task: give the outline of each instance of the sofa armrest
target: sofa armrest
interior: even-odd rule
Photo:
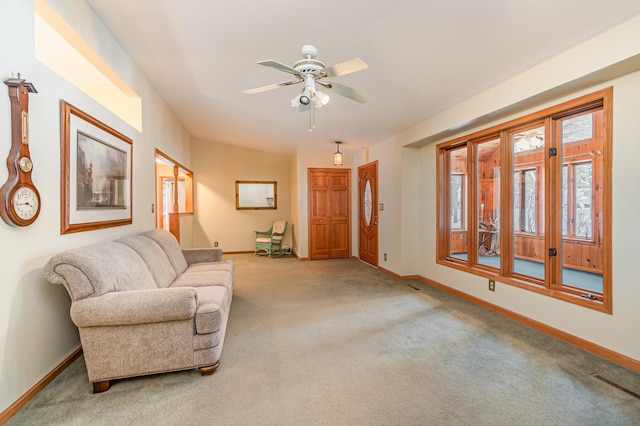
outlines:
[[[189,265],[196,263],[209,262],[220,262],[222,259],[222,249],[218,248],[195,248],[193,249],[184,249],[182,250],[186,260]]]
[[[128,325],[183,320],[193,318],[196,312],[197,304],[196,290],[188,287],[170,288],[111,292],[98,297],[91,297],[73,302],[70,311],[73,322],[79,327]]]

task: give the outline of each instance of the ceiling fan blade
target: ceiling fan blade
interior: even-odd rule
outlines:
[[[301,78],[302,78],[299,72],[293,68],[289,66],[273,60],[264,60],[266,61],[261,61],[257,62],[257,64],[274,68],[278,70],[286,72],[297,76]]]
[[[317,83],[338,94],[358,102],[363,103],[367,102],[370,98],[370,96],[364,93],[354,89],[334,82],[326,81],[321,82],[317,80]]]
[[[319,71],[319,74],[325,76],[329,77],[333,77],[347,74],[366,69],[368,65],[358,58],[355,58],[348,61],[336,64],[330,67],[327,67]]]
[[[290,81],[273,84],[265,86],[247,90],[243,91],[243,93],[248,94],[252,94],[259,93],[275,89],[281,87],[290,85],[297,84],[303,81],[304,80],[297,80],[293,81]]]

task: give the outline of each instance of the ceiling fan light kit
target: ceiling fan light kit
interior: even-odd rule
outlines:
[[[254,94],[304,82],[304,89],[291,100],[291,106],[301,112],[309,111],[309,132],[315,127],[314,111],[329,103],[330,97],[326,94],[316,89],[316,83],[335,93],[361,103],[365,102],[370,98],[366,94],[346,86],[329,81],[319,81],[327,77],[335,77],[366,69],[368,65],[361,60],[356,58],[328,67],[322,62],[316,59],[318,49],[312,45],[302,45],[302,58],[291,67],[273,60],[257,61],[259,65],[267,66],[294,75],[298,79],[290,81],[283,82],[244,91],[245,94]]]

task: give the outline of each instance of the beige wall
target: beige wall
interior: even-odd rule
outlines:
[[[640,20],[639,16],[510,80],[422,122],[384,142],[370,148],[371,159],[379,161],[380,187],[380,202],[385,202],[385,211],[380,214],[380,240],[381,266],[401,275],[419,274],[486,301],[571,334],[636,360],[640,360],[640,345],[636,324],[640,323],[640,312],[637,308],[640,292],[637,280],[636,258],[640,229],[633,225],[640,205],[640,199],[636,196],[640,173],[636,163],[640,153],[638,133],[638,113],[640,106],[640,67]],[[435,143],[480,129],[611,85],[614,87],[613,118],[613,315],[606,314],[505,284],[496,283],[496,292],[487,291],[487,279],[436,264],[436,156]],[[387,262],[382,262],[382,253],[391,252]]]
[[[265,152],[226,144],[194,139],[193,145],[193,165],[195,189],[195,216],[193,238],[193,247],[211,247],[216,240],[224,251],[253,251],[255,247],[254,238],[254,230],[265,231],[269,229],[274,220],[285,220],[289,222],[284,244],[291,246],[292,225],[290,156]],[[249,181],[277,181],[277,210],[236,210],[235,191],[236,180]]]
[[[0,412],[16,401],[79,346],[78,332],[69,317],[69,298],[64,287],[51,285],[42,278],[42,268],[50,257],[61,250],[128,235],[154,227],[154,215],[151,210],[154,199],[154,148],[160,149],[185,165],[190,166],[190,137],[164,102],[84,2],[52,1],[57,10],[142,98],[143,112],[143,132],[138,132],[37,61],[34,54],[34,16],[33,1],[0,1],[0,76],[3,80],[19,73],[36,87],[38,93],[30,96],[30,150],[34,165],[32,177],[41,195],[41,214],[33,225],[23,228],[11,227],[0,220]],[[59,99],[65,100],[133,139],[133,225],[60,236],[60,147]],[[10,149],[10,107],[5,84],[0,84],[0,158],[0,184],[6,182],[7,170],[4,160]],[[183,218],[183,228],[190,229],[191,218]]]
[[[333,145],[325,148],[299,148],[290,156],[270,153],[221,143],[195,139],[193,143],[193,165],[196,194],[196,213],[193,225],[193,247],[212,246],[216,240],[224,251],[252,251],[254,247],[254,230],[268,230],[273,220],[288,220],[288,227],[284,243],[294,249],[299,257],[308,258],[308,203],[307,168],[333,168]],[[278,210],[235,210],[235,180],[277,180]],[[357,153],[344,153],[344,168],[352,168],[352,202],[356,204],[357,190],[357,173],[354,158],[363,156],[360,149]],[[352,252],[357,253],[357,211],[354,207],[352,211]]]
[[[224,251],[250,251],[254,249],[253,230],[267,230],[273,221],[283,219],[289,221],[285,241],[302,258],[308,258],[308,201],[307,172],[309,168],[333,168],[333,158],[334,146],[330,145],[324,148],[298,148],[289,156],[281,155],[220,143],[202,140],[193,140],[193,162],[196,187],[196,215],[194,223],[193,247],[211,246],[217,240]],[[278,210],[235,210],[235,180],[276,180],[278,184]],[[357,174],[355,158],[362,162],[363,150],[344,154],[344,168],[352,168],[352,201],[356,206],[357,190]],[[357,254],[357,208],[352,210],[352,252]]]

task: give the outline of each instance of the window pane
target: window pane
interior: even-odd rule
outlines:
[[[592,240],[593,233],[592,188],[593,190],[592,179],[592,163],[588,162],[575,165],[575,197],[576,201],[575,206],[575,237]]]
[[[536,197],[537,193],[536,188],[536,174],[535,170],[526,170],[524,173],[524,223],[523,232],[534,233],[536,232],[536,222],[537,202]]]
[[[518,170],[513,173],[513,229],[517,231],[521,231],[520,221],[521,213],[520,182],[520,178],[521,172]]]
[[[500,139],[495,139],[477,144],[477,202],[478,222],[476,227],[478,247],[478,263],[496,268],[500,267],[499,215],[500,209]]]
[[[513,137],[513,152],[517,153],[535,150],[540,148],[544,146],[544,126],[534,129],[517,133]]]
[[[467,159],[467,148],[463,147],[449,152],[450,172],[449,179],[449,218],[450,240],[450,251],[449,256],[465,260],[467,259],[467,226],[466,219],[467,211],[466,200],[467,196],[466,183]]]
[[[604,183],[601,173],[596,173],[598,165],[602,166],[603,139],[595,137],[592,125],[603,111],[596,111],[561,120],[563,165],[562,182],[562,221],[563,229],[562,252],[562,283],[585,291],[585,295],[603,292],[603,275],[604,249],[602,245],[601,225],[603,221],[603,209],[602,190]]]
[[[562,209],[561,213],[562,217],[562,235],[567,237],[568,233],[569,222],[568,211],[568,167],[565,163],[562,168],[562,182],[561,186],[562,198]]]
[[[512,270],[516,273],[534,277],[544,279],[544,263],[546,258],[544,254],[544,165],[545,141],[545,127],[541,126],[536,128],[520,131],[512,135],[511,140],[513,151],[513,194],[512,198],[513,208],[513,251]]]
[[[451,174],[450,183],[451,216],[451,229],[463,229],[463,184],[462,186],[463,176],[459,174]]]
[[[593,114],[590,113],[567,119],[562,122],[562,133],[563,143],[568,143],[582,140],[591,139],[593,136]]]

